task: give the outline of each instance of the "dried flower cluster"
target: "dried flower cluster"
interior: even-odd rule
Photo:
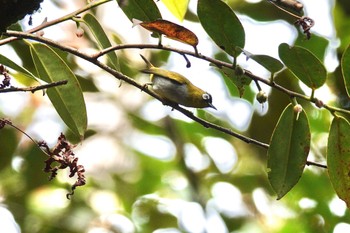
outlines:
[[[71,195],[72,196],[76,187],[85,185],[86,182],[84,174],[85,170],[83,166],[77,164],[78,160],[75,156],[73,151],[74,145],[70,144],[66,139],[65,135],[62,132],[58,139],[57,144],[51,150],[48,146],[45,141],[38,142],[38,144],[50,157],[45,161],[46,167],[45,165],[44,171],[51,174],[49,179],[51,180],[56,177],[58,169],[65,169],[69,166],[70,172],[69,177],[73,177],[77,173],[77,179],[75,183],[71,186],[71,192],[66,195],[69,200]],[[60,164],[56,166],[52,166],[53,163],[57,163]]]

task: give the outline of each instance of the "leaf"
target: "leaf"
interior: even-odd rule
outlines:
[[[175,17],[181,21],[183,21],[185,14],[186,14],[189,2],[189,0],[162,0],[162,1],[164,4]]]
[[[119,5],[131,22],[133,18],[138,19],[142,21],[151,21],[155,20],[160,19],[162,18],[161,14],[157,6],[153,0],[129,0],[125,1],[117,1]]]
[[[197,7],[197,13],[200,21],[203,27],[208,34],[218,46],[231,56],[236,57],[238,56],[240,52],[236,51],[236,47],[244,48],[245,40],[245,34],[244,29],[241,23],[235,14],[232,10],[227,4],[220,0],[199,0]]]
[[[328,48],[330,41],[324,37],[316,35],[318,34],[313,34],[312,37],[312,43],[307,43],[305,40],[305,34],[304,34],[299,31],[298,37],[294,43],[297,45],[309,50],[310,51],[316,56],[319,60],[324,61],[326,50]]]
[[[82,138],[87,127],[87,116],[85,103],[80,85],[74,74],[59,56],[49,47],[43,44],[33,43],[30,48],[34,63],[38,73],[39,78],[49,83],[62,80],[69,80],[67,85],[47,89],[48,96],[57,112],[65,123],[74,134]]]
[[[16,131],[11,127],[7,126],[6,128],[6,126],[0,129],[0,143],[1,147],[0,154],[1,161],[0,166],[0,172],[2,172],[2,170],[7,168],[11,166],[11,163],[13,159],[15,151],[16,151],[18,143],[17,136],[18,136]]]
[[[231,69],[227,67],[221,67],[223,68],[219,69],[237,88],[239,92],[240,98],[243,96],[245,89],[245,87],[249,85],[251,83],[252,79],[244,75],[240,75],[236,73],[236,71]]]
[[[344,80],[346,91],[348,96],[350,96],[350,45],[349,45],[344,52],[341,59],[341,67],[342,73]]]
[[[312,53],[308,50],[298,46],[290,47],[287,43],[282,43],[279,47],[279,55],[281,59],[284,63],[299,80],[312,89],[316,89],[320,87],[326,82],[327,72],[324,66],[318,58]]]
[[[6,57],[0,54],[0,64],[1,64],[14,70],[23,74],[27,77],[31,78],[33,80],[37,81],[37,80],[34,74],[33,75],[30,71],[19,65],[14,62]]]
[[[335,116],[333,120],[331,126],[328,140],[327,153],[327,162],[329,177],[334,189],[339,197],[341,199],[346,202],[349,209],[350,207],[350,148],[350,125],[348,121],[342,117]]]
[[[150,31],[155,32],[161,34],[163,34],[169,38],[188,44],[194,47],[198,46],[198,39],[196,35],[193,32],[182,26],[171,22],[166,20],[154,20],[156,21],[146,22],[141,22],[140,25],[146,29]]]
[[[284,65],[278,60],[270,56],[266,55],[252,54],[249,52],[243,49],[240,50],[247,56],[247,59],[251,59],[258,63],[273,74],[283,69]]]
[[[100,48],[103,49],[111,47],[112,45],[102,27],[94,15],[88,13],[83,16],[83,19],[86,24],[89,28],[93,35],[97,41]],[[115,52],[116,51],[114,51],[107,54],[107,58],[108,58],[107,64],[119,72],[120,68],[118,58]]]
[[[310,130],[308,121],[305,111],[300,112],[297,120],[297,113],[294,112],[292,104],[289,104],[282,113],[273,133],[268,151],[267,152],[268,158],[267,165],[269,182],[277,195],[277,199],[281,198],[291,190],[299,180],[303,172],[307,159],[310,147]]]
[[[284,65],[278,60],[270,56],[266,55],[251,55],[253,56],[249,57],[261,65],[273,74],[283,69]]]

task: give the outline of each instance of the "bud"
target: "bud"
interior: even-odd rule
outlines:
[[[84,35],[84,30],[80,27],[76,30],[76,35],[79,39],[80,38]]]
[[[262,90],[261,90],[257,93],[256,97],[257,101],[261,104],[265,103],[266,102],[268,97],[266,93]]]
[[[40,37],[44,36],[44,32],[45,31],[41,30],[37,32],[36,31],[36,35]]]
[[[297,114],[296,119],[297,121],[298,119],[300,114],[303,110],[302,106],[300,104],[296,104],[293,108],[294,113],[296,113]]]
[[[237,65],[235,69],[235,75],[240,76],[244,75],[245,71],[244,70],[241,66]]]
[[[315,100],[315,104],[318,108],[322,108],[324,105],[323,101],[318,99]]]

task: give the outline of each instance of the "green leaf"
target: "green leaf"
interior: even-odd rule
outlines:
[[[237,88],[239,93],[240,98],[242,97],[245,91],[245,87],[250,85],[249,84],[251,83],[252,79],[244,75],[240,75],[234,70],[227,67],[221,67],[223,68],[219,69]]]
[[[344,80],[346,91],[348,96],[350,96],[350,44],[346,49],[341,59],[341,68]]]
[[[305,34],[303,33],[299,30],[299,33],[297,38],[295,42],[295,45],[300,46],[312,52],[319,60],[323,61],[325,57],[326,51],[327,48],[330,42],[325,37],[319,36],[316,34],[312,34],[312,43],[309,43],[309,41],[305,40]]]
[[[74,74],[59,56],[49,47],[43,44],[33,43],[30,48],[34,63],[38,73],[39,78],[49,83],[62,80],[69,80],[67,85],[47,89],[47,94],[56,110],[65,123],[74,134],[82,138],[87,127],[87,116],[85,103],[80,85]]]
[[[12,160],[18,144],[17,133],[13,128],[9,126],[6,126],[0,129],[0,143],[1,147],[0,154],[1,161],[0,166],[0,172],[4,169],[11,166],[11,162]]]
[[[37,80],[34,74],[33,75],[30,71],[19,65],[14,62],[6,57],[0,54],[0,64],[5,65],[3,66],[8,67],[14,70],[23,74],[27,77],[31,78],[33,80],[37,81]]]
[[[112,45],[102,27],[93,14],[88,13],[83,16],[83,19],[86,24],[89,28],[96,40],[100,48],[103,49],[111,47]],[[108,57],[107,63],[108,65],[118,71],[120,70],[120,68],[118,58],[115,52],[116,51],[112,51],[107,54],[107,59]]]
[[[312,89],[316,89],[320,87],[326,82],[327,72],[324,66],[318,58],[312,53],[308,50],[298,46],[290,47],[287,43],[282,43],[279,47],[279,55],[281,59],[284,63],[299,80]]]
[[[189,5],[189,0],[162,0],[162,1],[164,4],[175,17],[181,21],[183,21],[185,15],[187,11],[188,3]]]
[[[266,55],[252,55],[248,57],[252,59],[255,61],[265,68],[273,74],[283,69],[284,65],[278,60],[270,56]]]
[[[268,151],[267,152],[268,158],[267,165],[269,182],[276,193],[279,200],[292,189],[299,180],[303,172],[307,159],[310,147],[310,129],[306,113],[302,110],[297,119],[297,113],[294,112],[292,104],[289,104],[282,113],[273,133]]]
[[[339,197],[341,199],[346,202],[349,209],[350,205],[350,146],[350,125],[348,121],[342,117],[336,116],[333,120],[331,126],[328,140],[327,153],[327,162],[329,177],[334,189]]]
[[[119,5],[131,22],[133,18],[143,21],[153,21],[162,18],[161,14],[157,6],[153,0],[129,0],[127,1],[117,1]]]
[[[218,46],[231,56],[236,57],[241,53],[236,50],[236,47],[244,48],[245,40],[245,34],[244,29],[241,23],[238,18],[232,10],[227,4],[220,0],[199,0],[197,7],[197,13],[200,21],[203,27],[208,34]]]

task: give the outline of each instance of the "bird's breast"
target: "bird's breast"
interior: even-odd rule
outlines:
[[[162,77],[156,76],[156,74],[153,78],[152,83],[152,87],[154,91],[155,92],[161,97],[167,100],[183,105],[187,106],[188,94],[188,89],[186,84],[181,84],[175,81]]]

